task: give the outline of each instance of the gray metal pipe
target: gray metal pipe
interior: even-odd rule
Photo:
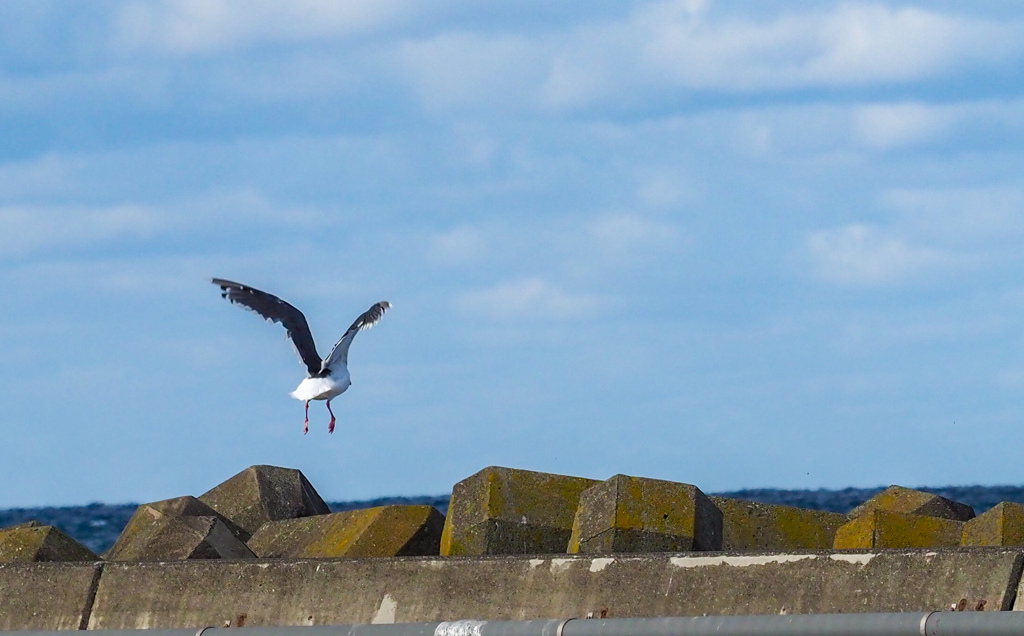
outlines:
[[[929,613],[889,613],[774,615],[601,619],[567,619],[516,621],[484,621],[466,620],[436,623],[362,624],[357,625],[183,629],[121,630],[96,630],[89,632],[96,636],[713,636],[1024,636],[1024,612],[933,612]],[[22,631],[16,633],[26,636],[69,636],[67,631]]]

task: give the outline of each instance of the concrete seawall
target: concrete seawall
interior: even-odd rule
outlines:
[[[332,514],[300,470],[253,465],[199,496],[186,495],[140,505],[112,548],[98,556],[54,527],[31,522],[0,529],[0,629],[64,629],[179,628],[437,622],[463,619],[524,621],[534,619],[667,617],[671,616],[1009,610],[1017,607],[1024,557],[1024,506],[1006,502],[978,516],[970,506],[926,492],[891,485],[847,515],[709,496],[694,485],[620,474],[603,481],[491,466],[456,483],[447,517],[429,506],[385,506]]]
[[[448,558],[416,557],[349,559],[199,560],[158,563],[9,564],[0,567],[0,629],[161,628],[441,621],[468,618],[487,620],[519,620],[543,618],[623,617],[801,613],[895,612],[959,609],[992,611],[1012,609],[1019,592],[1024,550],[997,548],[962,548],[945,550],[903,550],[744,554],[710,553],[668,553],[601,556],[557,555]]]

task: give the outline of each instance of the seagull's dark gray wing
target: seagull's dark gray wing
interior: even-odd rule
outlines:
[[[222,296],[232,303],[240,305],[255,312],[267,320],[279,323],[284,326],[297,354],[306,367],[311,377],[319,372],[322,364],[307,322],[302,312],[288,303],[273,295],[242,284],[226,280],[214,278],[211,282],[222,289]]]
[[[323,360],[322,369],[326,371],[338,363],[347,365],[347,357],[350,346],[356,334],[363,329],[369,329],[380,321],[385,313],[392,305],[386,301],[382,301],[375,304],[369,309],[358,317],[336,344],[328,356]]]

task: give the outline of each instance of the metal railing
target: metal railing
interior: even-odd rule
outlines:
[[[464,620],[446,622],[318,626],[124,630],[91,630],[93,636],[621,636],[936,636],[1024,636],[1024,612],[932,612],[928,613],[884,613],[727,616],[600,619],[566,619],[518,621],[486,621]],[[29,636],[68,636],[68,631],[21,631],[8,633]]]

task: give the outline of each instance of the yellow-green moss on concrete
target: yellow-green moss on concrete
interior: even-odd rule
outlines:
[[[1010,502],[1002,502],[988,511],[969,521],[964,526],[962,537],[962,546],[1024,546],[1024,505]]]
[[[283,557],[306,558],[329,557],[381,557],[438,555],[444,516],[432,506],[406,506],[392,505],[265,523],[247,543],[257,556],[270,558]]]
[[[853,519],[837,530],[834,545],[834,549],[893,548],[934,548],[959,546],[964,523],[948,519],[880,510],[872,510]]]
[[[617,475],[585,490],[581,495],[568,547],[570,553],[660,552],[669,551],[716,550],[721,548],[722,515],[707,496],[694,485],[621,475]]]
[[[50,561],[97,561],[101,559],[90,550],[53,526],[43,526],[34,521],[0,530],[0,562],[24,563]]]
[[[836,533],[839,527],[847,523],[848,518],[842,514],[721,497],[710,497],[712,501],[722,513],[722,550],[768,550],[825,549],[833,547]]]
[[[934,494],[893,485],[887,488],[861,505],[855,508],[849,513],[849,517],[857,517],[874,510],[878,510],[943,518],[961,521],[966,521],[975,517],[975,511],[971,506]]]
[[[488,467],[461,481],[455,485],[440,544],[440,554],[447,556],[465,556],[491,554],[564,553],[571,533],[574,517],[581,493],[597,481],[583,478],[500,467]]]

